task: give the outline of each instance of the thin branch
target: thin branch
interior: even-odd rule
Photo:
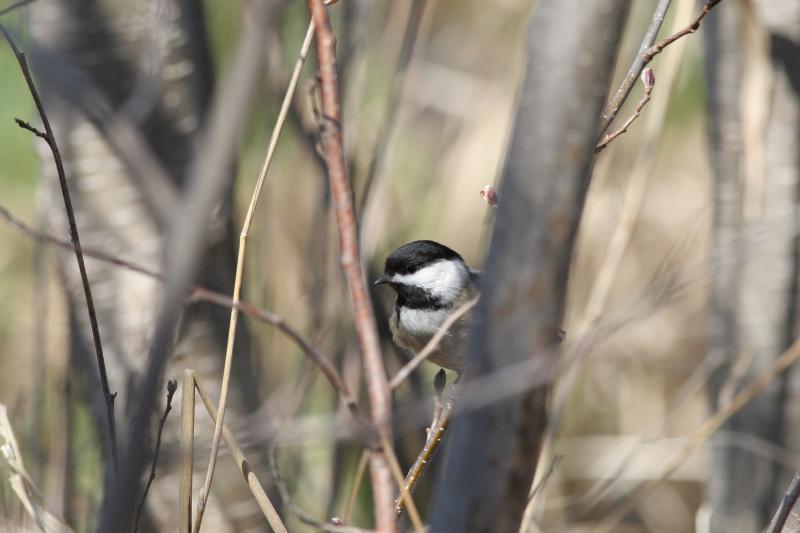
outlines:
[[[354,416],[358,414],[358,409],[356,401],[345,381],[338,371],[320,350],[314,346],[280,316],[245,302],[240,301],[234,305],[229,296],[200,287],[196,287],[192,293],[192,300],[201,300],[227,307],[234,307],[243,313],[275,327],[281,332],[295,342],[309,359],[318,367],[330,382],[339,392],[348,408]]]
[[[268,463],[274,482],[278,489],[284,504],[301,522],[324,531],[335,532],[344,532],[363,533],[365,530],[359,528],[344,526],[332,523],[327,523],[316,519],[308,513],[301,509],[293,500],[286,482],[280,472],[277,460],[277,449],[272,445],[268,451]]]
[[[8,31],[0,24],[0,30],[11,48],[18,62],[45,129],[44,133],[17,118],[17,123],[23,128],[44,139],[47,143],[53,155],[66,212],[72,246],[78,265],[90,323],[102,392],[105,399],[110,451],[113,469],[116,473],[117,457],[117,448],[114,412],[114,400],[117,393],[111,393],[109,385],[99,328],[91,290],[86,270],[66,175],[58,146],[47,115],[33,80],[24,54],[19,50]]]
[[[133,529],[134,533],[138,532],[141,515],[150,487],[156,476],[156,470],[162,438],[163,429],[168,415],[172,408],[172,400],[177,388],[177,380],[170,380],[167,384],[167,399],[165,408],[159,424],[153,458],[150,473],[139,504],[137,508]]]
[[[191,533],[192,521],[192,492],[193,458],[193,444],[195,416],[195,382],[193,370],[185,369],[182,387],[180,447],[181,451],[181,482],[179,490],[179,533]]]
[[[606,148],[608,144],[621,135],[626,132],[631,125],[639,116],[644,107],[649,103],[655,83],[655,77],[651,68],[646,68],[642,73],[641,77],[644,85],[644,92],[642,97],[636,106],[633,112],[623,124],[620,128],[613,132],[605,135],[595,148],[595,153],[598,153]]]
[[[452,419],[453,411],[453,403],[451,398],[439,414],[437,423],[431,427],[428,437],[423,447],[414,463],[407,474],[406,474],[401,495],[395,502],[395,513],[400,514],[404,507],[404,497],[413,493],[417,485],[439,447]]]
[[[296,329],[279,316],[249,303],[240,300],[236,305],[239,311],[244,314],[275,327],[294,342],[312,362],[316,364],[333,386],[337,389],[346,405],[354,415],[358,412],[358,407],[354,396],[338,371],[318,348],[312,344]],[[49,243],[70,250],[73,246],[67,241],[36,230],[14,215],[5,207],[0,204],[0,218],[4,219],[13,227],[26,236],[37,241]],[[81,247],[84,256],[123,268],[163,282],[164,278],[162,273],[122,259],[89,247]],[[230,309],[234,304],[229,296],[200,286],[193,286],[190,301],[203,301]]]
[[[24,6],[33,2],[35,0],[20,0],[20,1],[13,3],[9,5],[4,8],[0,9],[0,17],[14,10]]]
[[[667,460],[661,473],[657,478],[641,481],[634,486],[625,498],[593,531],[600,532],[613,531],[618,523],[635,507],[638,500],[643,496],[650,493],[659,485],[666,480],[732,416],[748,404],[751,400],[762,392],[781,374],[800,358],[800,337],[781,355],[776,359],[773,365],[742,389],[725,408],[719,410],[706,420],[690,437],[687,443]]]
[[[657,55],[663,51],[663,49],[684,36],[695,33],[699,28],[701,22],[715,6],[723,0],[708,0],[704,5],[702,10],[699,15],[695,18],[693,22],[644,51],[642,55],[645,65],[651,61]]]
[[[636,80],[647,63],[644,59],[643,53],[653,45],[670,6],[672,0],[659,0],[653,15],[651,23],[647,30],[636,55],[624,79],[605,109],[602,116],[598,135],[602,135],[608,128],[631,91]]]
[[[223,436],[231,455],[244,477],[250,491],[270,526],[277,533],[286,533],[287,530],[277,511],[255,475],[247,459],[238,445],[228,427],[223,424]],[[219,419],[217,411],[209,397],[201,381],[193,374],[194,385],[212,421],[216,423]]]
[[[403,475],[399,463],[388,439],[382,432],[380,435],[381,446],[388,459],[389,465],[398,487],[400,494],[398,498],[399,502],[398,505],[405,504],[408,510],[411,521],[416,533],[423,533],[425,529],[414,501],[411,492],[407,490]]]
[[[477,304],[479,297],[475,297],[461,306],[446,319],[439,329],[422,350],[417,353],[414,358],[401,368],[390,381],[390,386],[392,390],[396,389],[410,374],[438,348],[441,341],[451,328],[460,318]]]
[[[325,118],[323,132],[325,156],[339,234],[340,259],[349,290],[355,327],[358,338],[371,409],[371,417],[379,432],[391,439],[391,393],[386,374],[372,305],[361,265],[356,214],[353,203],[353,193],[345,164],[341,126],[341,115],[334,36],[327,11],[322,0],[309,0],[309,9],[316,30],[317,54],[319,64],[322,112]],[[370,465],[374,500],[375,522],[377,529],[385,533],[391,533],[397,529],[392,506],[393,496],[393,483],[386,457],[381,451],[371,453]]]
[[[364,476],[369,459],[369,455],[370,453],[368,449],[364,449],[359,459],[350,492],[347,498],[344,512],[342,516],[343,525],[349,524],[351,517],[355,501]]]
[[[199,497],[194,531],[199,532],[207,500],[210,492],[227,404],[227,400],[231,370],[236,329],[238,321],[239,310],[236,304],[240,303],[240,297],[247,237],[266,177],[275,153],[277,142],[283,127],[299,78],[302,67],[309,51],[313,35],[313,23],[310,23],[303,43],[269,142],[266,155],[241,230],[232,300],[234,304],[231,311],[218,410],[219,415],[216,421],[210,456],[203,487]]]
[[[627,98],[636,80],[643,68],[668,46],[681,38],[697,31],[703,18],[722,0],[707,0],[698,16],[689,24],[656,44],[653,43],[662,23],[671,0],[660,0],[653,17],[653,20],[648,30],[637,54],[623,81],[608,104],[602,116],[598,135],[602,135],[608,128]]]

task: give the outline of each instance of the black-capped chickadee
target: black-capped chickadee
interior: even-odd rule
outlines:
[[[446,246],[430,240],[417,240],[401,246],[389,255],[385,262],[384,273],[374,284],[389,284],[397,293],[394,311],[390,319],[390,327],[395,343],[415,354],[424,348],[450,314],[479,294],[479,271],[469,268],[459,254]],[[438,348],[430,355],[429,360],[442,367],[461,372],[464,364],[464,353],[471,320],[471,310],[455,322],[441,341]]]

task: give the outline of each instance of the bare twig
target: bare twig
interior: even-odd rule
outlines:
[[[247,237],[263,186],[277,146],[277,142],[287,115],[291,101],[295,91],[302,67],[309,51],[313,34],[313,24],[310,24],[297,60],[274,128],[272,132],[264,161],[241,229],[232,301],[234,305],[231,309],[229,329],[218,409],[219,415],[216,421],[210,456],[204,484],[199,497],[194,532],[199,531],[212,482],[226,408],[233,354],[234,343],[239,310],[235,304],[240,303],[240,297]]]
[[[116,471],[117,459],[117,451],[116,432],[114,414],[114,400],[117,393],[111,393],[108,380],[97,318],[90,286],[86,270],[73,208],[66,176],[59,148],[45,110],[33,80],[24,54],[19,50],[8,31],[0,24],[0,30],[11,48],[18,62],[45,129],[43,133],[25,122],[17,119],[19,125],[46,141],[53,155],[66,212],[72,246],[78,265],[89,317],[102,391],[105,401],[109,440],[109,447],[114,471]]]
[[[280,517],[254,473],[247,459],[238,445],[228,427],[223,424],[223,436],[233,459],[234,459],[259,507],[270,526],[277,533],[286,533],[287,530]],[[212,421],[216,423],[218,419],[218,412],[206,391],[201,381],[193,374],[194,385]]]
[[[133,529],[134,533],[138,531],[142,511],[150,488],[156,476],[156,470],[161,443],[163,429],[168,415],[172,408],[172,400],[177,388],[177,380],[170,380],[167,384],[167,400],[163,415],[159,421],[159,424],[154,452],[150,473],[141,498],[136,514]]]
[[[412,494],[430,462],[438,449],[451,421],[453,412],[453,405],[451,400],[450,399],[442,410],[438,418],[438,423],[432,427],[424,445],[417,458],[407,474],[403,484],[403,490],[400,497],[395,501],[395,511],[397,514],[401,513],[404,507],[404,500],[403,496]]]
[[[339,234],[340,259],[350,293],[354,322],[360,348],[371,409],[371,417],[379,431],[391,439],[391,393],[385,371],[373,309],[361,265],[356,214],[353,205],[353,195],[344,159],[337,65],[335,53],[335,37],[333,33],[327,11],[322,0],[309,0],[309,10],[315,26],[317,41],[317,54],[320,70],[322,110],[325,119],[323,133],[325,156]],[[371,454],[370,465],[375,507],[375,521],[377,529],[386,533],[396,531],[395,517],[392,509],[393,483],[385,455],[378,450]]]
[[[273,446],[268,450],[269,462],[269,466],[274,482],[278,488],[285,506],[302,522],[324,531],[337,532],[363,532],[364,530],[352,527],[342,526],[337,523],[327,523],[316,519],[308,513],[301,509],[294,501],[290,494],[289,489],[279,470],[277,459],[277,449]],[[334,521],[339,522],[339,520],[334,519]]]
[[[355,415],[358,411],[357,403],[348,386],[338,371],[318,348],[314,346],[280,316],[245,302],[240,301],[234,305],[229,296],[200,287],[196,287],[192,293],[192,299],[201,300],[228,307],[234,307],[243,313],[275,327],[285,335],[295,342],[312,362],[317,365],[324,375],[339,392],[348,408]]]
[[[388,439],[382,432],[380,435],[381,446],[388,459],[389,465],[396,482],[399,489],[398,506],[405,504],[408,510],[411,521],[416,533],[423,533],[425,529],[414,501],[411,492],[407,489],[399,463]]]
[[[655,77],[652,68],[647,68],[642,71],[642,80],[644,87],[644,92],[642,97],[636,106],[633,112],[623,124],[620,128],[613,132],[605,135],[595,148],[595,154],[605,149],[609,143],[627,131],[630,126],[639,116],[641,112],[651,99],[651,95],[655,84]]]
[[[773,365],[751,382],[736,395],[726,407],[717,411],[709,418],[692,434],[687,443],[667,460],[661,473],[657,478],[641,481],[634,486],[625,498],[593,531],[602,532],[612,531],[619,522],[630,511],[634,508],[639,498],[650,493],[660,484],[665,481],[701,446],[732,416],[744,407],[755,397],[766,389],[772,382],[776,378],[800,358],[800,337],[780,356],[776,359]]]
[[[475,297],[461,306],[448,317],[423,349],[416,354],[414,358],[401,368],[390,381],[390,385],[391,389],[395,389],[423,362],[437,349],[441,341],[456,321],[460,318],[477,304],[479,297]]]
[[[645,61],[643,53],[651,47],[654,43],[671,3],[671,0],[659,0],[653,15],[651,23],[647,30],[636,55],[624,79],[605,109],[602,116],[598,135],[601,136],[608,128],[631,91],[636,80],[649,60]]]
[[[653,45],[671,0],[660,0],[653,17],[653,20],[640,47],[639,51],[623,81],[606,107],[601,119],[598,135],[602,135],[608,128],[626,99],[643,68],[668,46],[682,37],[697,31],[703,18],[722,0],[707,0],[698,16],[688,25]]]
[[[192,521],[192,492],[193,458],[193,447],[195,404],[195,383],[193,371],[186,369],[182,386],[180,446],[181,450],[181,482],[179,490],[179,533],[191,533]]]
[[[346,501],[345,509],[342,518],[344,525],[349,524],[351,517],[354,505],[369,459],[369,449],[363,450],[358,462],[351,489]]]
[[[698,30],[701,22],[715,6],[723,0],[708,0],[704,5],[702,10],[692,23],[645,50],[642,54],[645,66],[648,63],[666,47],[681,38],[687,35],[692,34]]]
[[[14,10],[24,6],[33,2],[35,0],[21,0],[7,6],[4,8],[0,9],[0,17]]]
[[[330,382],[340,393],[343,400],[354,415],[358,410],[356,400],[338,371],[321,351],[307,340],[300,332],[278,315],[243,301],[239,301],[236,306],[241,313],[273,326],[293,341],[314,364],[316,364]],[[71,249],[72,245],[67,241],[36,230],[14,215],[5,207],[0,204],[0,218],[4,219],[12,226],[28,237],[38,241],[53,244],[63,248]],[[162,273],[88,247],[81,247],[84,256],[111,264],[163,282],[164,278]],[[230,296],[199,286],[194,286],[189,297],[193,301],[204,301],[220,306],[230,308],[234,306]]]

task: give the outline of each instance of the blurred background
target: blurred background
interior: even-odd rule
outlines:
[[[588,531],[643,480],[654,479],[708,417],[772,362],[793,340],[797,289],[795,216],[798,140],[800,13],[792,1],[727,0],[715,8],[697,32],[669,46],[651,65],[657,78],[652,100],[635,123],[597,157],[570,277],[566,351],[571,355],[552,394],[550,434],[538,470],[544,486],[531,502],[528,531]],[[478,193],[487,184],[499,185],[524,58],[524,31],[536,4],[527,0],[406,0],[391,2],[342,0],[330,9],[338,39],[345,140],[368,276],[376,278],[389,251],[412,239],[435,239],[459,251],[471,266],[481,267],[494,215]],[[238,2],[138,2],[40,0],[0,18],[29,55],[65,157],[83,245],[160,270],[165,230],[108,134],[73,93],[60,53],[84,69],[112,108],[136,126],[174,180],[170,186],[179,195],[215,83],[228,74],[249,8]],[[93,393],[98,379],[72,253],[33,239],[0,220],[0,402],[5,404],[29,473],[48,509],[79,532],[93,529],[102,495],[103,445]],[[338,245],[313,109],[316,60],[311,53],[248,240],[243,299],[282,316],[332,359],[364,400],[358,351],[337,254]],[[291,341],[267,324],[243,317],[229,424],[278,502],[270,448],[296,506],[320,521],[343,515],[363,443],[353,436],[276,438],[291,419],[347,413],[334,391]],[[760,531],[774,511],[800,460],[788,406],[792,380],[782,377],[742,420],[734,418],[637,503],[617,531],[687,531]],[[305,2],[270,1],[259,19],[264,52],[248,120],[241,126],[228,199],[215,213],[199,284],[230,294],[239,230],[308,20]],[[28,90],[10,49],[0,48],[0,206],[32,228],[68,240],[50,154],[42,143],[14,124],[14,117],[39,124]],[[117,399],[117,418],[123,440],[131,384],[144,365],[159,289],[158,282],[87,257]],[[190,307],[167,379],[180,379],[184,367],[195,368],[216,399],[229,311],[196,302]],[[210,531],[243,531],[265,527],[229,457],[220,457],[219,501],[208,514]],[[167,422],[156,484],[148,499],[147,529],[174,530],[178,483],[177,412]],[[614,77],[618,84],[635,55],[657,2],[633,2]],[[34,525],[6,483],[0,486],[0,530],[26,530]],[[394,396],[399,407],[432,395],[435,366],[427,363]],[[385,324],[392,305],[390,291],[375,291],[389,376],[399,369],[407,357],[392,347]],[[405,424],[395,435],[400,463],[407,469],[425,440],[424,425]],[[701,7],[691,0],[673,0],[660,35],[670,34],[691,21]],[[371,527],[370,483],[363,483],[350,523]],[[211,426],[196,428],[195,472],[205,465]],[[423,513],[427,510],[436,461],[414,497]],[[291,530],[310,530],[285,503],[278,505]],[[629,117],[643,91],[638,84],[616,121]],[[713,483],[749,488],[749,494],[727,494]],[[733,215],[735,233],[721,227]]]

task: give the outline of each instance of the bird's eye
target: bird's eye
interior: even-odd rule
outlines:
[[[418,269],[416,265],[410,265],[407,270],[408,274],[414,274],[417,270]]]

